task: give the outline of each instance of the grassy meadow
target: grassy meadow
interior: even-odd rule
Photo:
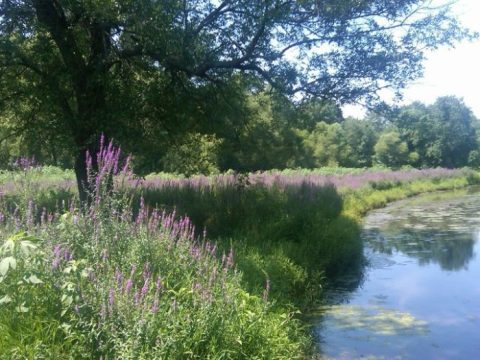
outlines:
[[[211,177],[199,176],[185,178],[163,174],[153,174],[143,179],[135,178],[127,167],[106,152],[100,160],[100,171],[90,177],[96,185],[89,207],[80,206],[76,198],[73,172],[50,167],[26,167],[0,173],[0,358],[5,359],[263,359],[289,359],[313,357],[315,351],[306,325],[301,321],[301,313],[321,303],[324,286],[342,275],[360,272],[364,262],[359,234],[362,216],[369,210],[399,199],[424,192],[459,188],[480,182],[480,177],[472,170],[427,169],[423,170],[345,169],[293,170],[246,174],[229,173]]]

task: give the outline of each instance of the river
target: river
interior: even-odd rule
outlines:
[[[337,286],[328,292],[328,303],[313,320],[316,337],[322,351],[323,359],[480,359],[480,194],[477,190],[429,194],[393,203],[385,208],[371,212],[365,219],[362,234],[366,264],[362,277],[356,281],[356,288]]]

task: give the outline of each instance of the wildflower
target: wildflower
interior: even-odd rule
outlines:
[[[52,262],[52,269],[55,270],[58,268],[61,262],[62,250],[60,245],[56,245],[54,248],[53,252],[54,254],[54,258]]]
[[[115,280],[118,288],[120,288],[121,287],[123,275],[119,269],[117,268],[115,272]]]
[[[134,297],[134,302],[137,307],[140,303],[141,299],[141,290],[137,290],[139,291],[135,292]]]
[[[115,294],[113,288],[110,288],[109,293],[109,303],[110,307],[113,307],[115,302]]]
[[[154,313],[154,314],[158,312],[159,306],[159,302],[158,298],[155,298],[154,302],[152,306],[152,310],[151,308],[152,313]]]
[[[149,278],[146,278],[143,286],[141,290],[140,299],[143,298],[144,298],[148,291],[149,287]]]
[[[128,294],[130,291],[133,285],[133,282],[131,278],[129,278],[126,282],[124,290],[124,293]]]
[[[158,276],[156,283],[156,291],[159,292],[162,288],[161,278],[159,277]]]
[[[226,264],[226,268],[232,268],[234,264],[234,255],[233,248],[231,248],[229,254],[227,258]]]

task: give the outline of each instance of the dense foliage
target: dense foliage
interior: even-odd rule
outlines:
[[[0,353],[11,359],[36,358],[116,358],[123,359],[232,358],[284,359],[305,358],[311,351],[309,337],[291,311],[322,301],[322,286],[342,275],[350,275],[352,288],[361,282],[363,261],[358,222],[360,216],[369,209],[384,205],[389,201],[425,191],[462,187],[479,181],[477,173],[443,169],[396,171],[371,171],[335,168],[328,169],[258,173],[247,176],[228,174],[211,177],[180,178],[170,175],[153,175],[142,181],[132,179],[128,166],[119,166],[120,153],[110,145],[98,154],[99,173],[87,166],[95,191],[89,208],[75,201],[73,172],[65,172],[52,167],[39,167],[29,158],[20,159],[15,170],[1,173],[0,222]]]
[[[114,137],[131,151],[147,159],[150,167],[159,161],[159,149],[167,150],[177,136],[193,131],[203,131],[217,122],[233,133],[231,122],[239,124],[238,113],[248,105],[248,96],[256,97],[260,91],[275,89],[279,94],[313,96],[314,102],[302,108],[304,124],[311,127],[311,113],[320,109],[328,113],[327,122],[335,121],[339,115],[319,101],[327,99],[336,103],[375,100],[379,89],[389,86],[398,90],[420,75],[423,51],[470,36],[450,14],[448,6],[433,8],[424,0],[387,1],[383,0],[353,1],[240,0],[124,1],[9,0],[0,2],[0,131],[2,138],[14,138],[22,134],[23,141],[15,142],[14,147],[24,147],[58,164],[74,162],[80,195],[83,201],[90,189],[86,188],[85,150],[97,153],[99,133]],[[269,121],[246,128],[232,137],[250,139],[271,129]],[[235,158],[257,168],[266,160],[242,150],[235,150]],[[264,144],[277,150],[278,137]]]
[[[59,206],[55,212],[40,209],[32,202],[36,192],[28,192],[29,200],[25,207],[17,206],[12,212],[3,200],[0,215],[0,329],[0,354],[10,359],[36,358],[41,359],[88,359],[95,358],[114,359],[242,358],[283,359],[300,358],[307,349],[308,339],[287,311],[272,311],[268,286],[257,296],[244,291],[241,276],[235,269],[236,256],[231,248],[222,256],[221,249],[204,236],[198,237],[189,218],[155,210],[151,213],[142,199],[139,209],[133,213],[128,200],[133,187],[124,187],[128,179],[127,166],[120,171],[117,151],[105,148],[98,159],[101,171],[90,178],[95,184],[94,200],[89,208],[77,208],[72,200],[69,206]],[[119,175],[114,189],[109,187],[109,177],[111,173]],[[35,169],[23,169],[27,179]]]

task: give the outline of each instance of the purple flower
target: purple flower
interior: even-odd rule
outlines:
[[[161,279],[162,278],[158,277],[156,283],[156,290],[157,292],[161,291],[162,287],[162,284]]]
[[[14,166],[24,171],[30,170],[32,168],[37,166],[37,164],[34,157],[28,158],[30,157],[20,157],[14,162]]]
[[[154,314],[158,312],[159,308],[159,302],[158,298],[155,298],[153,305],[151,310]]]
[[[149,278],[146,278],[143,286],[141,290],[140,298],[144,298],[148,291],[149,287]]]
[[[109,303],[110,307],[113,307],[115,302],[115,294],[113,289],[112,287],[109,291]]]
[[[131,278],[129,278],[126,282],[124,291],[127,295],[129,293],[133,285],[133,282]]]
[[[135,291],[134,298],[134,302],[137,307],[140,303],[141,299],[141,292],[139,289],[136,293]]]
[[[117,286],[117,288],[121,288],[123,277],[123,275],[119,269],[117,268],[115,272],[115,279]]]

